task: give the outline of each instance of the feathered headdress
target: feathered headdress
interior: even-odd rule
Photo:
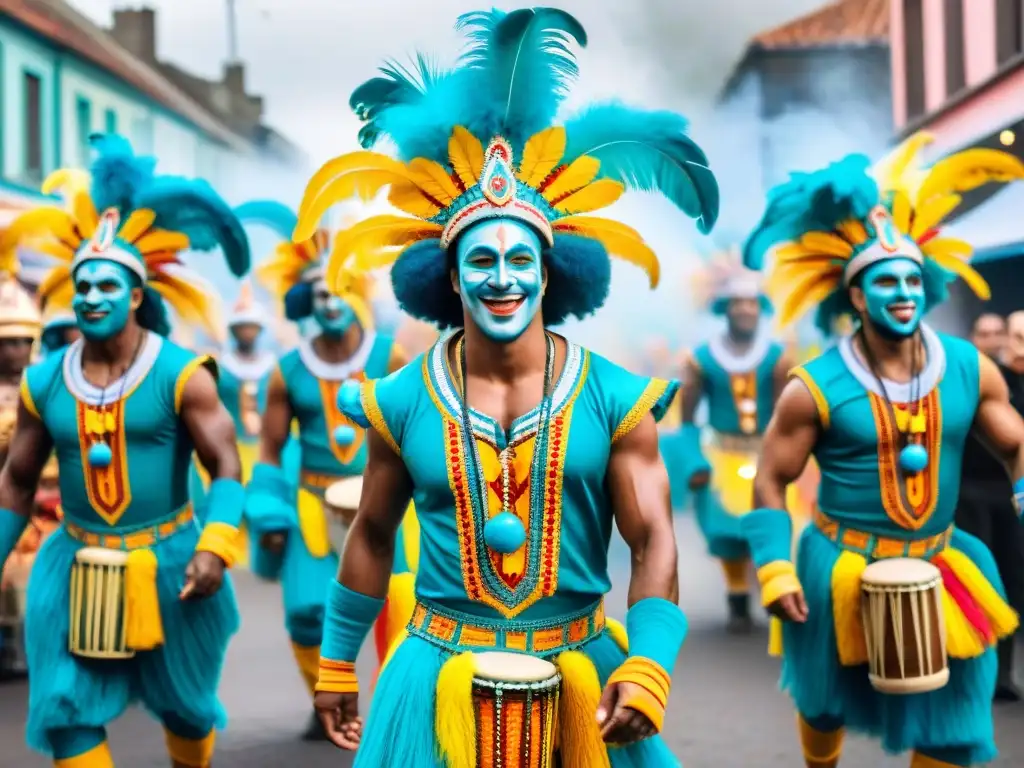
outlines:
[[[248,278],[241,282],[239,295],[236,301],[228,321],[228,327],[247,324],[263,326],[266,324],[263,316],[253,294],[252,285]]]
[[[767,211],[744,246],[744,261],[750,268],[761,269],[767,254],[774,254],[774,267],[766,289],[779,308],[779,321],[784,327],[818,305],[817,327],[829,335],[835,318],[852,310],[846,289],[865,268],[880,261],[895,258],[908,258],[922,265],[927,310],[946,298],[948,282],[960,276],[982,300],[990,296],[988,285],[968,263],[973,251],[968,243],[939,234],[943,220],[961,203],[961,194],[987,183],[1024,179],[1024,162],[1010,154],[994,149],[971,149],[951,155],[926,168],[919,164],[919,151],[933,139],[921,132],[909,138],[872,169],[866,157],[854,154],[813,173],[797,173],[769,193]]]
[[[462,325],[462,307],[450,285],[447,249],[473,223],[492,217],[514,218],[535,228],[547,248],[548,289],[544,302],[544,319],[551,324],[592,313],[606,298],[610,276],[609,254],[644,268],[653,288],[660,278],[657,257],[636,231],[622,223],[587,215],[614,203],[627,188],[660,193],[697,221],[701,232],[710,232],[719,212],[718,186],[702,150],[686,135],[687,120],[673,113],[640,111],[615,102],[590,106],[558,127],[551,124],[578,70],[571,43],[586,46],[586,32],[574,17],[558,9],[534,8],[505,13],[497,10],[464,14],[456,26],[468,36],[469,45],[455,70],[437,71],[420,55],[413,72],[392,63],[354,92],[349,103],[365,123],[359,139],[367,150],[385,137],[397,148],[397,159],[369,150],[348,154],[327,162],[309,182],[300,209],[295,241],[310,237],[331,205],[356,196],[367,199],[390,187],[388,202],[410,216],[382,215],[371,217],[336,235],[326,279],[334,287],[353,256],[360,269],[374,269],[393,263],[392,281],[399,304],[412,316],[446,326]]]
[[[241,221],[260,224],[273,230],[282,240],[271,255],[256,268],[255,277],[270,291],[283,298],[286,318],[297,322],[312,314],[313,283],[324,276],[322,260],[331,239],[326,229],[316,228],[305,238],[292,243],[291,237],[298,224],[298,217],[287,205],[271,200],[258,200],[246,203],[236,208],[235,212]],[[373,290],[373,279],[356,265],[354,257],[350,257],[345,264],[336,266],[331,289],[349,304],[364,329],[373,328],[373,316],[370,306]]]
[[[716,251],[692,274],[694,297],[698,308],[716,315],[725,315],[731,299],[758,299],[764,312],[771,311],[771,306],[763,290],[759,273],[744,266],[740,249],[737,245],[727,249]]]
[[[63,170],[50,176],[43,188],[46,194],[61,188],[68,204],[67,210],[51,205],[27,212],[14,221],[0,243],[0,250],[24,240],[32,241],[35,248],[56,258],[60,263],[49,272],[38,289],[43,304],[69,305],[74,292],[73,275],[79,265],[92,260],[114,261],[138,276],[147,293],[137,315],[142,326],[166,336],[171,331],[163,301],[167,301],[183,322],[199,325],[214,335],[221,331],[215,298],[202,288],[202,280],[183,269],[179,254],[188,249],[207,251],[220,247],[232,273],[242,277],[249,269],[249,250],[244,231],[229,207],[205,181],[155,175],[156,159],[135,156],[129,142],[119,135],[91,135],[90,142],[97,154],[90,168],[88,188],[80,172]]]

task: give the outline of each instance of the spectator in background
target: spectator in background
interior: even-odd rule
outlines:
[[[995,361],[1000,361],[1007,340],[1007,323],[1000,315],[993,313],[984,313],[977,318],[972,326],[971,341],[979,350]]]
[[[964,452],[961,487],[956,517],[956,526],[981,539],[992,552],[1012,606],[1020,613],[1024,607],[1024,539],[1013,503],[1012,485],[1004,466],[977,435],[972,433]],[[979,316],[972,327],[971,339],[980,351],[996,361],[1009,386],[1011,402],[1018,411],[1024,413],[1024,312],[1016,312],[1005,321],[997,315],[989,313]],[[1010,637],[1001,642],[998,649],[999,675],[995,696],[996,701],[1020,701],[1021,693],[1013,680],[1014,637]]]

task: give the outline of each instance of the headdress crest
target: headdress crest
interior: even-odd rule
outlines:
[[[365,123],[359,139],[367,150],[386,136],[397,149],[397,159],[372,151],[355,152],[327,162],[308,183],[294,236],[298,242],[311,236],[325,212],[335,203],[354,197],[369,199],[386,187],[390,204],[409,216],[375,215],[336,235],[326,279],[335,287],[343,268],[376,269],[393,263],[392,280],[397,300],[410,315],[445,326],[462,324],[461,308],[448,280],[447,248],[473,223],[492,217],[514,218],[536,229],[545,244],[550,283],[543,310],[548,323],[587,315],[604,303],[610,277],[609,254],[644,268],[653,288],[660,278],[657,257],[636,231],[622,223],[587,215],[612,204],[628,189],[661,193],[708,232],[718,216],[718,187],[702,150],[686,135],[687,121],[674,113],[641,111],[615,102],[592,105],[560,125],[552,124],[578,68],[571,45],[586,46],[586,32],[576,19],[559,9],[472,12],[459,18],[457,28],[468,37],[468,47],[456,68],[441,72],[420,55],[413,71],[392,63],[354,92],[349,103]]]
[[[760,300],[765,311],[769,310],[770,306],[764,294],[761,277],[759,273],[744,266],[740,249],[737,245],[727,249],[715,251],[692,275],[694,297],[698,308],[716,315],[725,315],[729,300],[743,298]]]
[[[933,139],[923,132],[912,136],[871,169],[868,158],[854,154],[813,173],[792,173],[790,180],[770,191],[766,212],[744,246],[744,261],[750,268],[761,269],[769,253],[775,258],[767,290],[779,309],[779,323],[785,326],[818,305],[818,327],[829,335],[836,317],[852,310],[846,288],[869,265],[892,258],[907,258],[923,265],[927,309],[945,299],[948,281],[960,276],[981,299],[989,298],[989,286],[968,263],[973,251],[969,243],[941,235],[941,224],[961,202],[961,194],[988,183],[1024,179],[1024,162],[1010,154],[992,149],[971,149],[951,155],[926,168],[919,161],[919,151]]]
[[[205,180],[155,175],[156,158],[135,156],[127,139],[115,134],[90,136],[96,155],[86,178],[80,171],[62,170],[51,175],[42,186],[45,193],[62,190],[68,207],[42,206],[16,218],[0,242],[0,251],[23,240],[31,240],[35,248],[56,258],[58,263],[45,277],[38,291],[43,304],[69,305],[74,291],[73,274],[82,263],[97,259],[117,262],[135,274],[146,288],[146,297],[140,310],[140,324],[165,336],[170,329],[163,302],[170,304],[183,322],[201,326],[213,335],[221,333],[216,301],[201,279],[184,269],[179,257],[187,249],[207,251],[220,247],[230,269],[238,277],[249,269],[249,251],[244,232],[228,206]]]

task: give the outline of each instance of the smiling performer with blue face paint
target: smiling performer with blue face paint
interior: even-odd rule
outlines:
[[[1012,155],[989,149],[967,150],[921,168],[915,156],[930,139],[922,134],[910,138],[872,172],[863,156],[851,156],[817,173],[799,174],[771,192],[767,211],[744,248],[748,265],[756,268],[771,250],[776,263],[768,286],[784,327],[818,304],[818,327],[827,332],[843,312],[856,316],[855,331],[823,355],[793,370],[766,434],[755,483],[755,511],[742,518],[767,607],[784,620],[782,686],[794,699],[807,767],[827,768],[839,765],[844,729],[879,738],[886,753],[912,751],[911,768],[937,768],[983,764],[995,759],[991,702],[997,678],[996,640],[1013,632],[1019,620],[1008,604],[992,556],[979,540],[953,527],[965,441],[973,427],[1003,459],[1019,490],[1024,483],[1024,422],[1009,403],[1005,380],[992,362],[967,341],[938,334],[921,321],[946,295],[947,283],[958,275],[983,299],[989,287],[968,264],[970,245],[941,235],[942,220],[960,203],[960,194],[988,182],[1024,179],[1024,164]],[[791,523],[785,508],[785,487],[797,479],[812,455],[821,471],[817,511],[800,538],[795,563],[791,562]],[[902,611],[891,626],[882,619],[887,604]],[[938,639],[946,626],[941,646],[927,645],[927,637]]]
[[[44,299],[60,304],[70,299],[83,338],[29,369],[23,379],[16,437],[0,480],[0,557],[5,557],[26,519],[39,475],[52,450],[57,455],[64,520],[40,551],[29,585],[26,625],[30,688],[27,740],[64,768],[113,768],[104,728],[138,701],[164,725],[171,764],[177,768],[209,766],[216,732],[227,720],[216,693],[227,645],[239,622],[234,593],[224,571],[232,562],[244,501],[232,420],[218,399],[214,376],[204,359],[171,343],[165,301],[182,317],[215,323],[209,299],[180,268],[180,251],[221,249],[231,271],[240,276],[249,268],[249,252],[243,229],[228,207],[205,182],[154,175],[155,159],[135,156],[126,139],[111,135],[90,138],[98,155],[91,167],[91,189],[70,189],[68,209],[41,208],[22,215],[11,228],[61,261],[40,286]],[[211,513],[200,530],[189,499],[188,473],[194,452],[214,480],[210,489]]]
[[[337,537],[329,537],[324,500],[327,489],[339,480],[361,476],[366,464],[365,430],[340,413],[336,395],[345,381],[379,378],[405,363],[391,336],[375,331],[370,302],[373,281],[358,270],[345,270],[343,289],[336,295],[327,289],[321,262],[330,240],[326,231],[318,230],[309,238],[295,245],[285,239],[256,270],[256,278],[282,298],[287,319],[297,322],[313,318],[318,332],[284,355],[270,373],[260,436],[259,458],[247,487],[247,524],[253,536],[253,568],[262,578],[281,580],[286,624],[296,661],[312,696],[317,674],[327,588],[338,568]],[[274,201],[252,201],[235,209],[242,221],[270,228],[283,238],[289,238],[297,222],[295,212]],[[284,467],[289,451],[296,449],[291,437],[293,420],[298,423],[299,474],[293,478]],[[317,717],[312,716],[305,737],[312,739],[324,736]]]
[[[680,765],[660,737],[672,674],[687,628],[677,601],[676,551],[666,471],[660,457],[656,424],[677,391],[678,383],[634,375],[548,329],[572,317],[585,318],[603,305],[609,290],[612,255],[642,267],[656,286],[659,262],[636,230],[590,214],[615,202],[628,187],[662,193],[709,232],[718,214],[718,184],[678,114],[635,110],[617,102],[590,106],[560,125],[551,125],[577,69],[571,43],[587,43],[579,21],[559,9],[473,12],[458,19],[470,45],[455,71],[417,76],[393,66],[357,89],[350,102],[366,123],[360,137],[366,148],[385,135],[398,149],[399,160],[366,150],[329,161],[307,186],[295,237],[308,238],[329,207],[355,194],[371,196],[390,185],[390,204],[412,216],[376,215],[338,234],[326,280],[335,291],[348,258],[367,268],[391,267],[392,286],[401,308],[450,332],[420,358],[380,381],[343,387],[340,401],[347,415],[368,427],[369,454],[361,502],[327,606],[316,706],[335,745],[354,750],[358,768],[483,768],[542,766],[637,768]],[[398,526],[409,499],[417,505],[421,544],[414,615],[380,674],[363,734],[354,661],[385,596]],[[604,597],[609,590],[608,546],[616,524],[634,555],[625,632],[605,614]]]

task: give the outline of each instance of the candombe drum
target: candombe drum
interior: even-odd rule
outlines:
[[[329,539],[334,550],[338,553],[342,553],[349,529],[357,511],[362,491],[362,477],[357,476],[340,480],[332,484],[326,489],[324,497],[324,506],[327,518]]]
[[[947,660],[945,626],[941,598],[941,573],[934,565],[922,560],[907,558],[894,558],[877,561],[867,566],[862,575],[862,616],[866,637],[870,682],[876,690],[889,694],[906,694],[925,693],[942,688],[949,680]]]
[[[502,652],[486,652],[474,655],[476,669],[473,681],[473,700],[477,726],[477,755],[476,768],[555,768],[555,737],[558,727],[558,712],[561,677],[554,665],[546,660],[522,654]]]
[[[125,611],[127,552],[96,547],[84,547],[77,552],[72,568],[70,590],[69,652],[82,658],[108,660],[132,658],[135,652],[127,647]]]

